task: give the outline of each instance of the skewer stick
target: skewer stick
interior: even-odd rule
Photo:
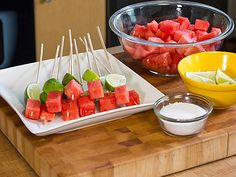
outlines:
[[[73,63],[72,65],[73,61],[73,49],[72,34],[71,29],[69,29],[69,34],[70,48],[70,63],[69,61],[70,65],[69,73],[73,75]]]
[[[44,47],[43,43],[41,43],[40,56],[39,64],[37,74],[36,81],[37,85],[39,82],[39,78],[41,66],[43,55],[43,51]]]
[[[57,78],[58,80],[60,70],[61,62],[63,54],[64,46],[64,36],[62,36],[61,44],[60,53],[59,65],[58,66]]]
[[[79,56],[77,44],[76,39],[74,39],[74,43],[76,55],[77,58],[76,61],[78,65],[79,75],[81,83],[82,83],[82,79],[83,81],[82,77],[81,66],[80,65]]]
[[[52,73],[51,76],[52,79],[53,77],[55,68],[57,59],[58,57],[60,46],[59,44],[57,47],[57,48],[54,60]],[[58,69],[59,69],[59,68],[58,67]],[[57,77],[56,76],[56,78],[57,78]]]
[[[88,46],[87,41],[85,36],[84,38],[84,42],[86,51],[87,57],[89,64],[90,69],[92,70],[92,66],[89,55]]]
[[[90,35],[91,34],[87,33],[88,42],[90,47],[90,50],[92,54],[93,58],[94,59],[96,68],[98,72],[98,75],[101,76],[101,73],[97,63],[97,60],[96,60],[93,47]]]
[[[99,60],[97,56],[95,56],[95,58],[100,65],[105,68],[106,71],[111,74],[112,72]],[[85,42],[84,41],[80,36],[79,39],[82,43],[85,47]],[[88,50],[89,51],[90,51],[89,47]]]
[[[108,52],[105,45],[104,40],[102,36],[102,34],[99,26],[97,26],[97,31],[99,36],[100,42],[104,50],[106,58],[107,59],[110,66],[111,71],[113,72],[113,68],[109,57]]]

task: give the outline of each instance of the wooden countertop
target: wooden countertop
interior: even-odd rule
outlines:
[[[188,148],[189,153],[193,155],[191,152],[195,152],[198,146],[194,146],[194,143],[201,142],[200,146],[206,146],[206,149],[210,149],[204,158],[212,160],[205,160],[205,163],[219,159],[223,159],[223,160],[209,164],[172,175],[169,177],[196,176],[220,176],[226,175],[231,176],[235,176],[235,170],[233,170],[236,165],[236,157],[230,157],[224,160],[226,156],[230,156],[235,154],[235,148],[229,148],[230,146],[235,147],[234,141],[236,136],[236,130],[234,114],[236,110],[235,106],[222,113],[218,112],[214,112],[215,120],[210,119],[204,131],[198,136],[191,139],[180,139],[172,138],[162,133],[158,133],[158,139],[162,139],[163,142],[168,141],[172,141],[172,146],[177,145],[181,142],[185,144],[191,142],[192,148]],[[27,176],[32,177],[37,176],[32,169],[1,132],[0,135],[0,176],[20,176],[25,177]],[[0,115],[1,122],[0,120],[1,129],[16,147],[13,130],[7,129],[13,124],[19,128],[16,134],[27,135],[25,143],[27,143],[35,136],[31,136],[22,124],[17,118],[13,111],[9,109],[4,101],[0,98],[0,111],[2,111]],[[153,81],[158,77],[154,76],[149,77],[150,74],[142,70],[143,77],[156,86],[165,93],[172,92],[174,87],[175,90],[184,89],[180,79],[176,78],[159,78],[158,83]],[[129,139],[129,136],[133,136],[132,133],[124,135],[117,132],[116,137],[125,140]],[[118,121],[118,124],[128,124],[129,119],[130,120],[141,116],[133,116],[130,118]],[[222,114],[223,114],[227,123],[227,127],[222,127]],[[31,152],[26,149],[23,154],[24,158],[28,152],[27,156],[32,156]],[[148,133],[143,140],[147,142],[153,138],[148,136]],[[134,150],[141,152],[142,146],[136,146]],[[120,48],[113,48],[113,53],[119,52]],[[7,116],[12,118],[14,120],[2,120]],[[109,123],[110,128],[114,128],[115,123]],[[118,59],[123,57],[123,54],[117,54]],[[127,65],[132,67],[132,62],[127,61]],[[217,133],[210,133],[213,129],[217,129]],[[133,66],[133,69],[137,72],[141,71]],[[214,146],[212,148],[208,142],[212,142]],[[191,162],[195,164],[203,164],[198,162]],[[28,144],[24,147],[29,147],[33,145]],[[37,146],[36,139],[34,145]],[[212,149],[215,153],[211,154]],[[63,137],[60,142],[63,143]],[[126,169],[128,170],[133,168],[131,167]],[[145,167],[145,162],[143,162],[142,163]],[[147,128],[144,124],[143,128]],[[69,140],[73,141],[73,137]],[[190,164],[188,168],[192,168]],[[180,167],[178,171],[183,169]],[[219,132],[222,135],[218,136]],[[183,152],[176,152],[181,154]],[[28,158],[28,162],[30,162],[29,157]],[[95,128],[99,129],[99,126]],[[133,127],[135,131],[135,126],[133,126]],[[145,134],[145,131],[141,132]],[[154,145],[153,142],[149,142]],[[203,150],[201,147],[199,150]],[[197,159],[201,161],[203,159]],[[67,176],[62,174],[61,176]],[[225,142],[228,143],[226,146]],[[2,114],[4,110],[4,115]],[[190,158],[189,160],[194,160]]]

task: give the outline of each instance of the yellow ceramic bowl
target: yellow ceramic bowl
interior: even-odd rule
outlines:
[[[187,88],[190,92],[202,95],[210,99],[213,103],[215,108],[222,109],[227,108],[236,103],[236,84],[226,85],[217,85],[204,83],[196,81],[186,77],[185,72],[213,71],[219,68],[232,78],[236,78],[236,53],[224,52],[203,52],[188,56],[181,60],[178,65],[178,69],[179,73]]]

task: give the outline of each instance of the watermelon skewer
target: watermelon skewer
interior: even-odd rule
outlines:
[[[64,92],[68,99],[73,100],[71,101],[76,100],[80,97],[83,92],[83,90],[81,86],[79,81],[74,77],[73,72],[73,48],[72,37],[71,30],[69,30],[70,49],[70,57],[69,68],[69,72],[67,73],[66,74],[63,79],[63,84],[65,85],[65,89]]]
[[[35,120],[39,119],[40,115],[40,107],[41,105],[39,100],[40,94],[39,82],[41,66],[43,55],[43,49],[44,45],[42,44],[41,43],[40,56],[40,60],[38,66],[37,74],[36,79],[36,83],[29,84],[26,89],[25,92],[25,100],[26,104],[25,113],[25,117],[31,119]],[[33,92],[34,94],[30,94],[30,92]],[[35,94],[36,92],[38,94]],[[30,91],[31,90],[33,91]]]

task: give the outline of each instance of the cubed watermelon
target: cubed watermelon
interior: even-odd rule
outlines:
[[[40,115],[40,101],[38,100],[31,99],[27,99],[25,114],[25,117],[31,119],[35,120],[39,119]]]
[[[77,103],[77,101],[75,100],[71,101],[73,100],[62,100],[62,109],[61,114],[64,121],[71,120],[78,118],[79,118],[79,111]]]
[[[210,39],[216,37],[218,35],[216,31],[212,31],[212,32],[201,35],[198,37],[198,41],[202,41]]]
[[[88,96],[83,96],[79,98],[78,101],[79,109],[79,113],[81,117],[87,116],[95,113],[95,105],[94,100],[90,99],[90,97]]]
[[[163,40],[167,39],[169,36],[169,35],[165,33],[159,29],[158,29],[156,33],[155,32],[156,37],[157,37]]]
[[[130,90],[129,93],[129,103],[126,104],[126,106],[129,106],[136,105],[140,104],[140,100],[139,95],[135,90]]]
[[[178,42],[183,35],[187,36],[191,38],[196,34],[192,31],[186,29],[184,30],[179,30],[175,31],[173,39],[177,42]]]
[[[72,80],[65,86],[64,91],[65,95],[69,98],[68,99],[72,100],[76,100],[80,97],[83,92],[83,90],[80,84],[74,80]]]
[[[175,53],[176,52],[175,47],[160,47],[159,49],[160,53],[170,52],[171,53]],[[168,40],[167,44],[168,43],[176,43],[176,42],[172,40]]]
[[[175,22],[171,20],[163,20],[165,21],[161,21],[159,24],[159,26],[160,30],[168,35],[173,35],[175,31],[179,29],[180,24],[177,22]]]
[[[136,43],[135,51],[133,55],[132,56],[133,58],[139,60],[137,59],[141,59],[144,58],[150,54],[150,51],[147,50],[145,45],[137,44]]]
[[[163,73],[165,73],[169,71],[170,71],[170,65],[172,62],[171,56],[169,52],[164,52],[166,53],[158,54],[154,54],[149,56],[143,60],[142,59],[143,66],[149,69],[152,69],[159,72],[159,71]]]
[[[177,20],[180,24],[179,30],[180,29],[181,30],[188,29],[188,28],[190,24],[190,23],[189,19],[185,17],[179,16],[177,19]]]
[[[147,45],[146,48],[150,53],[159,53],[159,47],[153,46],[151,46]],[[163,43],[165,42],[161,39],[157,37],[150,37],[149,36],[148,41],[159,43]],[[144,57],[143,57],[144,59],[147,55]]]
[[[47,107],[44,105],[42,105],[41,108],[40,120],[48,122],[46,121],[53,121],[55,118],[55,113],[51,113],[47,111]]]
[[[100,80],[94,80],[96,81],[92,81],[87,83],[88,87],[88,92],[91,99],[95,99],[104,97],[104,93],[102,85]]]
[[[156,36],[152,31],[148,30],[145,34],[145,38],[147,41],[149,37],[156,37]]]
[[[54,92],[49,92],[47,97],[46,102],[47,111],[51,113],[61,112],[62,107],[61,102],[62,96],[62,92],[56,91],[52,91]]]
[[[191,31],[195,30],[195,26],[192,24],[191,23],[187,29]]]
[[[195,22],[195,26],[194,24],[195,30],[207,31],[210,25],[208,21],[204,20],[196,19]]]
[[[148,30],[144,25],[140,25],[136,24],[134,27],[133,32],[132,30],[132,35],[139,38],[145,38],[145,34]]]
[[[115,87],[115,96],[117,105],[120,105],[125,104],[129,102],[129,93],[127,88],[126,85],[122,85],[122,86]]]
[[[116,98],[114,93],[106,93],[104,97],[99,99],[99,104],[100,112],[102,112],[115,109],[117,108],[116,102]]]
[[[215,31],[217,34],[218,35],[220,35],[222,32],[220,28],[212,27],[211,32]]]
[[[195,37],[197,37],[198,39],[199,36],[207,34],[207,32],[199,30],[196,30],[195,33]]]
[[[203,47],[201,46],[193,46],[191,47],[187,47],[184,54],[186,56],[196,53],[200,52],[204,52],[205,51]]]
[[[147,29],[153,32],[154,33],[156,33],[158,29],[158,23],[154,20],[149,23],[147,23]]]

